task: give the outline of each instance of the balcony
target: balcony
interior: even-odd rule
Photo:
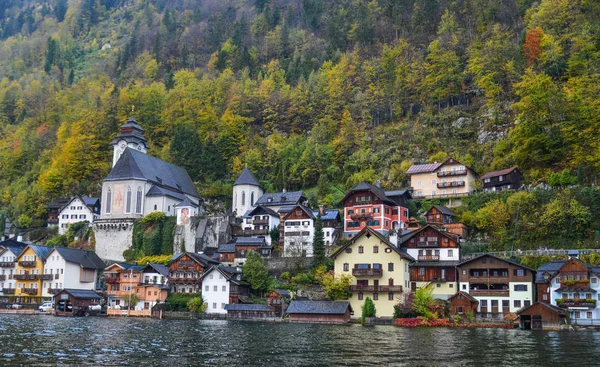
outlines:
[[[419,255],[418,258],[419,261],[438,261],[440,260],[440,256],[438,255]]]
[[[36,265],[36,261],[19,261],[19,266],[24,267],[35,267]]]
[[[505,297],[509,297],[511,291],[507,290],[469,290],[469,294],[472,296],[490,296]]]
[[[383,286],[367,285],[369,286],[359,285],[351,285],[350,287],[350,291],[353,292],[400,292],[404,291],[402,286],[395,286],[391,285]]]
[[[0,281],[2,281],[6,280],[6,275],[0,275]]]
[[[4,295],[14,295],[15,293],[15,288],[3,288],[2,292],[3,292]]]
[[[251,223],[254,225],[269,225],[269,220],[267,219],[262,219],[256,220],[256,219]]]
[[[450,171],[438,171],[437,174],[438,177],[443,177],[460,176],[467,175],[467,170],[454,170]]]
[[[349,217],[354,220],[366,219],[370,219],[373,217],[373,213],[355,213],[357,214],[353,214]]]
[[[182,278],[176,277],[172,277],[174,278],[169,278],[169,282],[174,283],[184,283],[188,284],[191,283],[195,283],[199,281],[201,279],[199,278],[194,278],[180,277]]]
[[[383,272],[383,269],[379,268],[380,269],[358,269],[354,268],[356,269],[352,269],[352,275],[354,276],[361,277],[368,276],[377,277],[381,277]]]
[[[48,288],[47,291],[48,293],[53,295],[57,294],[62,290],[59,288]]]
[[[457,182],[445,182],[437,183],[437,187],[441,189],[442,188],[446,188],[463,187],[465,186],[465,182],[463,181],[459,181]]]
[[[38,292],[38,288],[21,288],[21,293],[32,295],[36,295]]]
[[[423,241],[421,242],[417,242],[417,247],[439,247],[439,242],[437,241]]]
[[[243,229],[239,227],[232,227],[232,234],[233,236],[244,237],[248,237],[258,235],[268,235],[269,231],[269,229]]]
[[[51,274],[38,274],[40,275],[35,275],[37,276],[39,280],[51,280],[55,277]],[[58,279],[58,274],[56,274],[56,279]]]
[[[113,284],[121,282],[120,281],[120,277],[116,276],[107,276],[105,277],[104,278],[104,282],[109,284]]]
[[[0,262],[0,267],[5,268],[11,268],[15,266],[15,262],[11,262],[3,261],[5,262]]]
[[[53,279],[53,275],[49,274],[18,274],[14,275],[14,280],[51,280]]]
[[[596,300],[592,299],[556,299],[557,306],[561,308],[574,308],[579,309],[583,308],[590,309],[596,308]]]

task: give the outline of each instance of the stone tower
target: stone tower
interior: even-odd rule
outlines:
[[[265,193],[251,171],[245,168],[233,185],[232,212],[239,217],[243,216],[247,211],[253,209],[256,201]]]
[[[146,139],[143,135],[144,130],[142,128],[132,116],[127,121],[127,122],[120,127],[120,133],[115,137],[111,143],[114,147],[112,168],[114,167],[124,151],[128,147],[141,152],[145,154],[149,147]]]

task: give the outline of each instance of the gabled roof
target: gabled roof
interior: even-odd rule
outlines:
[[[170,261],[172,261],[170,262],[176,261],[184,255],[187,254],[190,258],[205,268],[211,265],[215,264],[219,264],[219,262],[214,260],[207,256],[203,254],[199,254],[191,252],[181,252],[183,253],[178,253],[173,255]]]
[[[516,170],[517,171],[519,170],[515,167],[511,168],[496,171],[487,173],[480,177],[481,180],[488,178],[496,177],[501,175],[505,175],[510,173]]]
[[[307,200],[302,191],[295,191],[293,192],[269,193],[263,194],[255,203],[256,206],[260,205],[265,206],[274,206],[295,205],[301,203],[302,199]]]
[[[171,190],[177,192],[187,194],[194,197],[200,197],[194,184],[187,172],[182,168],[130,148],[127,148],[123,153],[104,181],[116,181],[132,179],[146,180],[154,184]]]
[[[27,248],[31,248],[40,260],[44,260],[46,256],[54,247],[49,247],[40,245],[30,244],[32,245],[27,245],[23,250],[17,257],[20,257]]]
[[[189,207],[198,208],[199,206],[193,202],[187,197],[185,197],[185,199],[181,202],[173,206],[178,207]]]
[[[446,215],[456,217],[456,216],[451,210],[447,208],[442,206],[435,205],[427,211],[426,214],[430,212],[428,211],[431,211],[431,209],[435,208],[443,214]]]
[[[256,215],[265,214],[273,216],[279,218],[279,214],[273,210],[267,207],[261,206],[263,205],[258,205],[258,206],[251,210],[247,211],[244,215],[244,217],[250,217]]]
[[[5,248],[10,251],[17,257],[18,257],[25,248],[27,245],[26,243],[20,242],[13,239],[10,239],[0,242],[0,248]]]
[[[457,243],[460,248],[460,244],[456,234],[449,232],[441,230],[433,225],[428,224],[420,228],[409,232],[405,234],[398,238],[398,246],[402,247],[402,244],[406,243],[409,240],[414,237],[418,234],[429,228],[433,229],[437,232],[443,236],[448,238]]]
[[[220,245],[217,252],[220,253],[234,253],[235,251],[235,243],[228,243]]]
[[[147,197],[156,196],[168,196],[182,201],[186,198],[184,194],[176,192],[175,191],[153,185],[146,195]]]
[[[64,199],[60,198],[50,203],[47,207],[49,209],[58,209],[62,208],[65,204],[65,203],[69,202],[69,199]]]
[[[472,302],[479,303],[479,301],[468,293],[466,292],[460,291],[458,292],[449,298],[449,300],[450,300],[458,296],[459,295],[461,295],[466,298]]]
[[[324,209],[324,211],[322,215],[321,214],[321,218],[323,221],[328,220],[339,220],[340,218],[339,210],[335,209]],[[313,210],[313,215],[315,218],[319,216],[320,211],[318,210]]]
[[[56,251],[62,256],[65,261],[76,264],[83,268],[92,269],[104,269],[106,265],[99,257],[95,252],[87,250],[70,248],[60,247],[55,247],[47,253],[44,259],[45,260],[50,256],[52,252]]]
[[[502,261],[506,262],[519,267],[522,268],[529,270],[533,273],[535,274],[536,270],[513,261],[501,258],[491,254],[487,253],[484,253],[481,255],[466,261],[462,262],[458,265],[457,266],[459,267],[482,258],[485,257],[489,257]]]
[[[220,273],[227,281],[234,283],[238,285],[248,286],[249,284],[241,279],[241,271],[234,267],[230,267],[221,265],[213,265],[207,270],[202,274],[201,280],[208,276],[212,271],[216,271]]]
[[[544,274],[547,273],[549,274],[551,280],[555,276],[558,271],[568,260],[556,260],[540,265],[537,271],[536,276],[535,283],[546,283],[546,280],[544,278]]]
[[[396,197],[406,196],[407,199],[412,199],[412,197],[411,190],[407,188],[403,189],[386,191],[385,190],[385,195],[389,197],[390,199],[394,200],[395,196]]]
[[[299,208],[305,212],[307,215],[308,213],[309,218],[314,219],[312,220],[316,219],[314,212],[310,209],[304,206],[304,205],[299,204],[297,205],[283,217],[283,220],[286,220],[289,215],[297,208]]]
[[[409,261],[415,261],[415,259],[407,253],[401,250],[390,242],[384,235],[370,227],[365,227],[359,232],[349,241],[346,242],[346,244],[338,248],[334,251],[330,257],[333,259],[335,259],[339,253],[340,254],[347,248],[354,244],[360,237],[364,236],[368,236],[375,235],[379,240],[387,245],[403,258]],[[383,251],[382,254],[386,254]]]
[[[290,296],[291,296],[289,291],[285,289],[275,289],[272,291],[280,295],[281,297],[286,298],[290,298]]]
[[[72,297],[79,299],[102,299],[102,296],[92,290],[76,289],[63,289],[62,291],[69,293]]]
[[[528,310],[535,306],[540,305],[547,308],[552,311],[564,316],[566,315],[566,311],[565,310],[558,307],[545,302],[539,302],[539,301],[534,303],[529,306],[522,308],[516,312],[519,315],[524,313]]]
[[[96,197],[89,197],[85,195],[81,197],[82,200],[86,206],[91,207],[95,206],[99,201],[100,199]]]
[[[224,308],[225,310],[230,311],[241,311],[262,312],[275,312],[274,308],[268,305],[264,304],[226,304]]]
[[[374,185],[369,184],[365,182],[362,182],[357,185],[353,187],[350,191],[348,191],[342,200],[342,202],[346,201],[349,196],[357,192],[362,191],[370,191],[381,200],[385,203],[394,206],[398,204],[393,200],[389,198],[386,194],[384,190]]]
[[[287,314],[325,314],[336,315],[345,314],[350,307],[350,311],[352,311],[349,301],[300,301],[296,300],[291,302],[287,310]]]
[[[234,183],[233,186],[240,185],[249,185],[260,186],[259,182],[248,168],[244,168],[244,169],[240,175]]]
[[[142,272],[149,271],[155,271],[160,274],[164,276],[169,276],[169,268],[165,265],[161,264],[157,264],[147,263],[142,270]]]
[[[81,201],[89,210],[93,212],[94,210],[93,206],[98,202],[99,202],[99,198],[95,198],[86,196],[80,196],[76,195],[78,196],[73,197],[65,203],[62,206],[62,207],[58,210],[61,211],[69,206],[73,201],[77,199]]]
[[[424,164],[414,165],[409,168],[406,173],[408,174],[427,173],[436,171],[439,167],[441,167],[443,163],[427,163],[429,164]]]
[[[132,264],[122,263],[115,262],[105,267],[104,270],[106,271],[110,268],[116,266],[117,266],[121,268],[121,270],[125,270],[133,266]]]

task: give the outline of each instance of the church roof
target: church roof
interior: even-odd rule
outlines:
[[[255,203],[256,206],[260,205],[265,206],[276,206],[295,205],[301,203],[303,198],[306,200],[302,191],[296,191],[294,192],[268,193],[263,194]]]
[[[147,192],[146,196],[168,196],[176,199],[183,200],[185,199],[185,195],[182,194],[174,191],[159,187],[155,185],[151,187],[151,189]]]
[[[146,180],[162,188],[165,188],[176,193],[183,193],[195,197],[200,197],[194,184],[188,174],[184,169],[151,156],[150,155],[127,148],[123,153],[105,180],[106,181],[116,181],[134,179]]]
[[[233,185],[233,186],[240,185],[249,185],[260,186],[259,182],[257,180],[250,170],[248,168],[244,168],[244,169]]]
[[[185,199],[181,202],[175,205],[175,207],[192,207],[197,208],[198,206],[198,205],[192,202],[189,198],[185,197]]]

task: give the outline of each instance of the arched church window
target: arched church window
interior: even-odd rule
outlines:
[[[125,213],[131,213],[131,206],[132,196],[132,192],[130,187],[127,188],[126,199],[126,208]]]
[[[245,191],[242,191],[242,200],[241,205],[244,206],[245,204]]]
[[[254,206],[254,192],[252,192],[251,195],[251,206]]]
[[[136,201],[136,212],[137,214],[141,214],[142,212],[142,188],[140,187],[138,187]]]
[[[110,188],[108,188],[106,199],[106,206],[105,211],[107,214],[111,213],[112,196],[112,192]]]

